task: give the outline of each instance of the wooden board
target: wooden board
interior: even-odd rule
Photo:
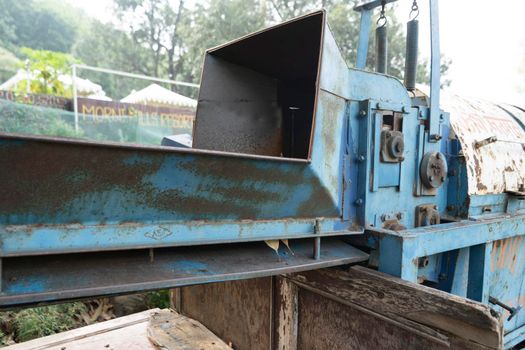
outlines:
[[[383,349],[433,349],[475,350],[502,349],[502,324],[490,308],[485,305],[430,288],[409,282],[362,267],[355,266],[347,270],[337,269],[325,269],[268,278],[190,287],[181,289],[181,310],[200,321],[222,338],[232,342],[235,350],[269,349],[290,350],[327,349],[370,350]]]
[[[168,350],[232,350],[228,346],[198,322],[178,314],[170,310],[153,309],[142,312],[87,326],[3,348],[9,350],[89,350],[93,349],[114,350],[156,350],[160,348]]]
[[[152,315],[150,320],[148,330],[148,336],[151,342],[162,349],[193,350],[231,350],[231,347],[218,338],[200,323],[187,317],[181,315],[171,310],[162,310]]]
[[[272,324],[272,277],[254,279],[223,282],[181,288],[180,299],[175,301],[179,304],[181,313],[199,321],[227,343],[232,343],[234,349],[267,350],[271,348],[272,334],[271,330]]]
[[[410,329],[414,332],[437,340],[441,339],[449,342],[451,348],[457,348],[498,349],[502,347],[502,340],[503,336],[502,325],[497,316],[486,305],[427,287],[409,282],[369,269],[358,266],[354,266],[347,271],[331,270],[327,269],[295,274],[289,277],[302,288],[361,311],[376,314],[378,318],[384,318],[396,323],[402,328]],[[458,348],[453,344],[463,344]]]

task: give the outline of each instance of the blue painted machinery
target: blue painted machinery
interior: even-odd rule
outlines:
[[[409,29],[408,58],[405,85],[389,75],[365,71],[372,9],[391,1],[375,1],[356,8],[362,15],[356,68],[348,68],[327,25],[325,12],[319,11],[242,38],[206,52],[192,149],[127,145],[14,134],[0,134],[0,252],[2,267],[0,305],[5,308],[28,304],[261,276],[365,261],[381,271],[491,305],[505,316],[506,347],[519,343],[525,331],[525,313],[518,311],[525,300],[525,111],[518,107],[465,99],[452,95],[440,96],[437,0],[431,0],[432,66],[431,88],[428,94],[415,88],[413,78],[417,52],[417,28]],[[284,242],[276,254],[260,241]]]

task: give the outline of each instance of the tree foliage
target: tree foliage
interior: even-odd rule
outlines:
[[[23,57],[20,47],[68,52],[89,65],[115,69],[145,75],[192,82],[199,82],[203,57],[206,49],[223,43],[262,28],[297,16],[324,6],[328,10],[329,24],[345,59],[350,66],[355,62],[360,15],[352,9],[359,0],[201,0],[197,1],[181,0],[113,0],[114,20],[109,23],[102,23],[95,18],[87,19],[69,4],[56,0],[29,0],[23,3],[15,0],[0,0],[0,43],[19,57]],[[405,50],[404,24],[397,20],[390,8],[388,15],[389,60],[390,64],[388,73],[401,79],[403,75]],[[82,72],[83,76],[102,84],[108,95],[118,99],[124,96],[132,89],[142,88],[147,82],[129,80],[92,72]],[[428,60],[422,58],[419,66],[418,83],[429,83]],[[371,32],[367,65],[370,70],[374,65],[374,36]],[[178,91],[191,96],[196,90],[182,87],[172,87]],[[450,61],[443,58],[442,72],[446,74]],[[444,79],[444,86],[451,82]]]
[[[30,47],[34,49],[40,49],[63,52],[69,52],[75,40],[76,34],[76,26],[72,23],[67,22],[65,19],[41,3],[30,0],[26,1],[8,0],[0,0],[0,36],[2,41],[2,45],[9,49],[13,49],[19,47]]]
[[[28,48],[22,48],[21,51],[26,57],[26,69],[32,74],[30,82],[30,93],[43,94],[68,97],[71,97],[71,91],[65,87],[63,82],[59,77],[70,73],[71,65],[78,62],[71,55],[63,53],[44,50],[36,50]],[[23,92],[26,88],[26,81],[21,81],[16,89]]]

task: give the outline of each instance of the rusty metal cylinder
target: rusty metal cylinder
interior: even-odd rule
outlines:
[[[388,47],[387,34],[387,30],[386,26],[381,26],[376,29],[376,72],[387,74],[387,53]]]
[[[412,20],[407,23],[406,51],[405,65],[404,84],[409,91],[415,90],[416,86],[416,82],[418,59],[418,48],[419,28],[419,24],[417,20]]]

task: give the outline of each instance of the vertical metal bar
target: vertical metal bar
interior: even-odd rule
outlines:
[[[381,113],[374,113],[373,128],[373,144],[378,146],[373,148],[373,154],[371,151],[370,157],[372,157],[372,161],[371,164],[372,170],[370,173],[372,177],[372,182],[371,191],[374,192],[378,191],[379,187],[379,180],[378,176],[379,168],[380,146],[381,142],[381,133],[382,119],[383,117]]]
[[[314,259],[316,260],[320,260],[321,250],[321,238],[319,237],[315,237],[314,240]]]
[[[452,294],[464,297],[466,297],[467,293],[468,283],[468,272],[470,252],[470,248],[463,248],[458,250],[458,254],[456,259],[456,263],[454,268],[454,272],[453,279],[450,291]]]
[[[368,48],[369,40],[369,34],[371,23],[371,19],[372,11],[370,10],[362,9],[361,11],[360,29],[358,41],[356,63],[356,68],[361,70],[365,68],[366,64]]]
[[[29,59],[26,59],[25,63],[26,75],[26,94],[29,95],[31,91],[30,86],[31,75],[30,68],[30,63]]]
[[[72,66],[72,75],[73,95],[74,114],[74,118],[75,130],[77,133],[79,130],[78,108],[77,93],[76,74],[77,76],[76,66],[74,63]]]
[[[492,249],[492,242],[471,246],[470,249],[468,274],[467,297],[470,299],[482,302],[483,303],[488,303],[489,295],[490,269],[490,260]]]
[[[439,132],[440,99],[440,50],[439,27],[439,13],[438,0],[429,0],[430,4],[430,14],[431,48],[431,63],[430,96],[429,136],[429,142],[436,142],[440,139]]]

